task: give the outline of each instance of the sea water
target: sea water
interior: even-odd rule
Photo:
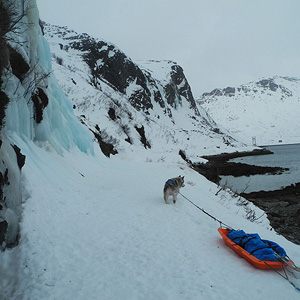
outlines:
[[[238,193],[243,192],[249,193],[255,191],[262,191],[276,190],[295,183],[300,182],[300,144],[292,144],[290,145],[284,145],[266,146],[266,148],[274,153],[269,155],[250,156],[233,159],[229,162],[236,162],[259,166],[265,166],[289,168],[289,170],[277,175],[271,175],[267,174],[263,175],[257,175],[236,177],[230,176],[221,176],[221,185],[225,185]]]

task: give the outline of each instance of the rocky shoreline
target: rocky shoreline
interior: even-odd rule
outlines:
[[[278,167],[266,167],[251,165],[240,163],[228,162],[228,160],[235,158],[247,156],[262,155],[269,155],[274,153],[264,148],[262,149],[256,149],[252,151],[248,152],[243,152],[225,153],[218,155],[202,156],[209,161],[205,163],[190,163],[195,170],[204,176],[209,180],[214,182],[218,184],[221,179],[219,175],[231,175],[235,177],[243,176],[247,176],[261,174],[280,174],[288,169],[284,168]]]
[[[265,211],[272,227],[280,234],[284,236],[289,240],[296,244],[300,244],[300,182],[280,190],[255,192],[249,193],[241,193],[240,195],[250,201],[261,209]],[[280,174],[288,169],[277,167],[262,167],[239,163],[228,162],[229,159],[246,156],[255,155],[264,155],[273,154],[272,152],[265,149],[258,149],[250,152],[243,152],[225,153],[218,155],[202,156],[209,161],[206,163],[193,163],[187,160],[190,164],[192,168],[204,176],[209,180],[218,184],[220,180],[220,175],[245,176],[260,174]]]
[[[298,183],[285,187],[284,189],[271,191],[264,191],[248,193],[241,193],[241,196],[245,198],[266,212],[271,225],[277,232],[296,244],[300,244],[300,183]]]

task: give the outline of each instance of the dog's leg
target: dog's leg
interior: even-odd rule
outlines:
[[[168,203],[168,196],[170,196],[166,193],[164,193],[164,200],[167,205]]]
[[[177,194],[175,192],[173,195],[173,203],[175,204],[177,200]]]

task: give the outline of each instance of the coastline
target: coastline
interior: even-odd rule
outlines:
[[[247,193],[241,193],[240,195],[250,201],[255,205],[265,211],[267,215],[271,225],[277,232],[296,244],[300,245],[300,230],[299,232],[300,224],[300,182],[286,187],[280,190],[268,191],[263,191]]]
[[[255,205],[265,211],[272,227],[273,227],[275,231],[294,243],[300,245],[300,234],[299,230],[300,226],[300,183],[296,183],[279,190],[254,192],[250,193],[241,193],[240,196],[250,201]],[[239,163],[227,162],[231,159],[240,157],[256,155],[269,155],[274,153],[264,148],[251,151],[228,153],[223,153],[218,155],[202,156],[202,158],[209,160],[205,163],[193,163],[185,157],[183,157],[190,165],[193,169],[204,176],[209,180],[219,185],[220,175],[247,176],[258,174],[279,174],[288,169],[279,167],[263,167]]]
[[[201,156],[208,161],[205,163],[194,163],[187,160],[190,164],[193,169],[204,176],[209,180],[215,183],[219,184],[220,180],[221,180],[220,175],[231,175],[235,177],[242,176],[247,176],[261,174],[280,174],[288,169],[280,167],[268,167],[258,166],[242,163],[228,162],[228,160],[235,158],[248,156],[267,155],[274,154],[269,150],[263,148],[261,149],[255,149],[251,151],[238,152],[217,154],[218,155]]]

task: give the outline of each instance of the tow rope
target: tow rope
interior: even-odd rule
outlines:
[[[286,268],[290,267],[295,271],[300,272],[300,268],[294,265],[294,267],[292,268],[288,261],[284,258],[280,256],[279,257],[285,264],[286,262],[286,266],[282,267],[282,269],[284,273],[284,275],[279,272],[270,266],[265,262],[270,268],[272,270],[277,274],[282,277],[288,282],[299,292],[300,292],[300,288],[294,283],[291,281],[286,271],[287,269],[297,280],[297,278],[294,273]],[[211,218],[216,221],[219,222],[221,229],[223,224],[227,229],[234,230],[233,228],[226,224],[209,213],[182,194],[182,193],[169,183],[168,183],[173,189],[185,199],[193,205],[198,209]]]
[[[192,201],[185,196],[178,190],[173,186],[170,184],[169,184],[174,190],[184,198],[198,209],[200,210],[208,216],[214,220],[218,222],[219,222],[221,228],[223,224],[226,228],[233,230],[231,229],[234,229],[230,226],[226,224],[212,215],[210,214],[202,208],[200,207]]]
[[[281,259],[282,262],[286,263],[286,266],[283,266],[282,269],[284,273],[285,274],[282,274],[278,271],[276,270],[266,262],[264,263],[277,274],[283,278],[288,282],[299,292],[300,292],[300,288],[294,283],[291,281],[287,273],[287,271],[289,271],[289,273],[293,275],[294,278],[298,279],[292,271],[287,269],[289,268],[287,267],[291,267],[293,271],[294,270],[300,272],[300,268],[295,266],[293,269],[290,264],[284,259],[286,258],[280,257],[278,258]]]

